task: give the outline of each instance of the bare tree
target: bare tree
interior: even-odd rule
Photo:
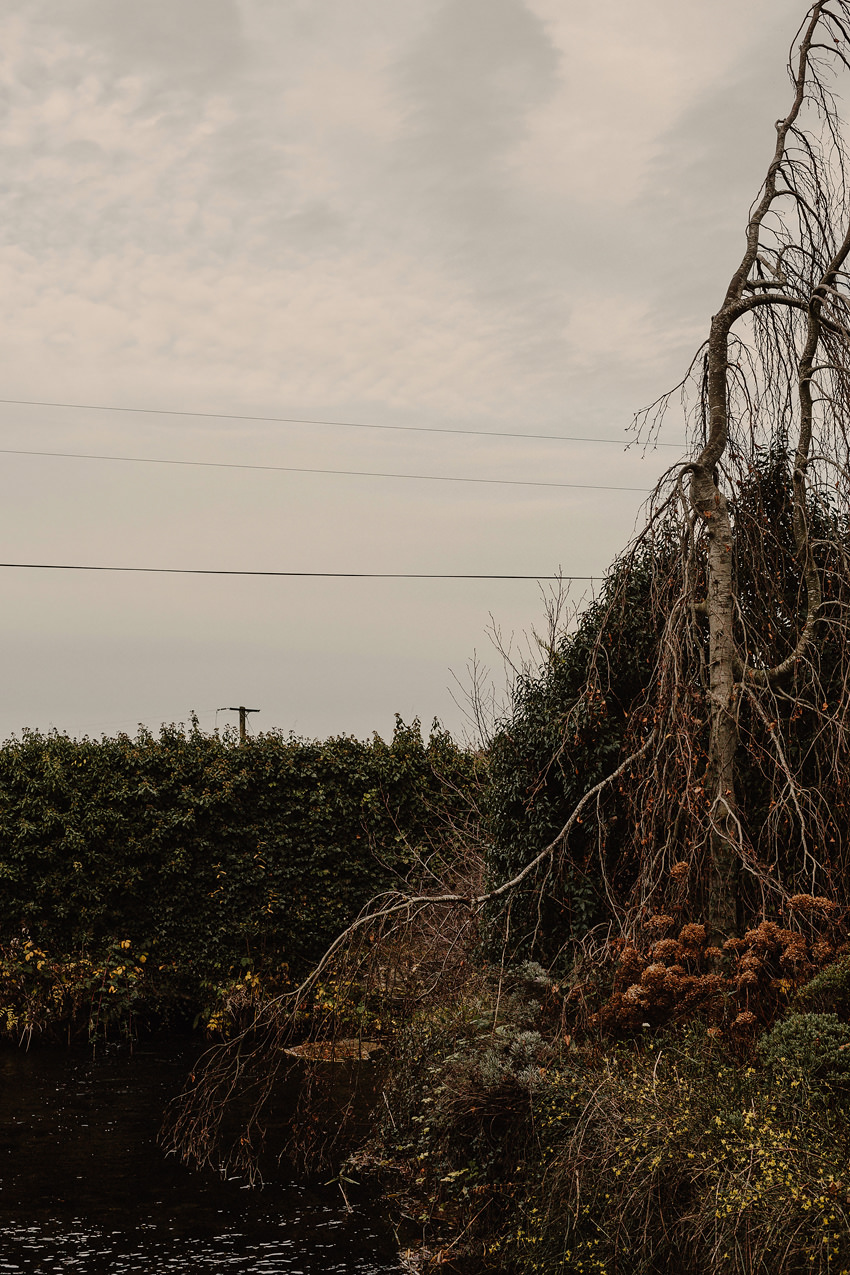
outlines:
[[[592,724],[620,715],[622,756],[635,759],[625,771],[611,769],[596,801],[593,839],[585,827],[555,839],[543,873],[531,883],[552,890],[554,858],[568,858],[578,839],[594,846],[607,902],[622,925],[672,900],[707,920],[716,939],[735,933],[743,914],[774,909],[793,892],[818,890],[847,899],[850,860],[847,776],[850,759],[850,649],[848,645],[850,434],[850,158],[837,94],[850,64],[850,0],[819,0],[810,7],[792,45],[788,68],[793,94],[788,115],[776,122],[774,152],[746,225],[745,248],[683,382],[636,416],[638,436],[650,442],[666,413],[680,401],[691,441],[691,458],[667,471],[652,497],[646,527],[614,566],[592,621],[594,637],[582,687],[563,708],[560,748],[528,788],[532,801]],[[630,655],[619,635],[639,625],[652,639],[639,695],[623,701],[615,664]],[[575,781],[562,814],[585,799]],[[506,877],[515,877],[520,867],[508,848]]]
[[[691,414],[698,454],[674,476],[682,521],[682,597],[691,607],[676,609],[667,639],[668,657],[688,643],[704,657],[708,740],[700,803],[707,811],[709,864],[708,911],[713,930],[726,935],[735,929],[741,863],[757,864],[764,830],[748,827],[740,773],[741,744],[758,754],[772,754],[769,778],[775,806],[791,814],[805,869],[826,871],[822,848],[829,822],[815,794],[801,792],[781,725],[795,716],[779,710],[789,703],[818,717],[819,746],[846,758],[846,679],[837,681],[838,702],[824,701],[818,685],[826,628],[841,642],[845,619],[835,583],[846,574],[846,546],[837,517],[830,518],[824,492],[847,487],[850,275],[844,269],[850,249],[847,148],[835,95],[838,75],[849,69],[850,7],[844,0],[819,0],[810,9],[794,41],[788,67],[794,94],[789,113],[776,123],[776,147],[746,229],[746,245],[683,390],[697,388]],[[780,562],[781,571],[796,573],[799,603],[788,616],[776,599],[776,527],[747,527],[735,515],[735,494],[769,455],[773,465],[788,460],[793,563]],[[670,403],[667,396],[642,415],[651,428]],[[756,606],[742,598],[741,574],[756,593]],[[831,544],[816,544],[814,524]],[[824,573],[832,571],[832,589],[824,588]],[[773,828],[788,827],[772,813]],[[707,622],[707,650],[699,628]]]

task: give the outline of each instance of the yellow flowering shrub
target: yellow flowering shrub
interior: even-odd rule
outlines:
[[[595,1063],[579,1055],[549,1072],[545,1084],[532,1095],[538,1150],[510,1231],[491,1245],[491,1256],[524,1275],[569,1275],[592,1272],[627,1275],[686,1272],[690,1275],[787,1275],[800,1271],[837,1274],[850,1269],[850,1113],[832,1094],[829,1102],[797,1076],[736,1065],[702,1028],[664,1041],[659,1048],[612,1052]]]

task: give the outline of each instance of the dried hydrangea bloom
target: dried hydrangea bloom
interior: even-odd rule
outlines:
[[[825,916],[832,914],[838,906],[835,902],[825,897],[808,894],[795,894],[787,900],[786,905],[789,911],[809,916],[818,914]]]
[[[662,963],[652,963],[643,972],[641,976],[641,983],[649,988],[660,986],[664,981],[668,973],[667,966]]]
[[[651,951],[654,960],[667,961],[672,959],[676,960],[681,959],[684,955],[683,949],[677,939],[670,938],[664,938],[655,943]]]
[[[654,914],[645,920],[643,924],[644,929],[652,931],[652,930],[665,931],[672,929],[675,923],[673,918],[666,914]]]

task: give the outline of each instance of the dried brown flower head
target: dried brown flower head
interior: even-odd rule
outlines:
[[[829,916],[836,910],[838,905],[833,901],[823,896],[816,896],[809,894],[795,894],[788,899],[786,905],[789,911],[809,916],[814,915]]]
[[[666,914],[654,914],[644,921],[643,926],[646,930],[663,932],[671,930],[675,923],[672,917]]]
[[[672,959],[681,959],[684,955],[683,950],[677,939],[669,938],[663,938],[653,945],[652,951],[652,955],[655,960],[668,961]]]
[[[802,936],[796,936],[795,941],[789,942],[781,953],[780,963],[783,968],[788,967],[795,967],[805,963],[807,959],[806,943]]]
[[[757,926],[745,932],[744,938],[749,945],[756,948],[766,949],[776,945],[781,941],[781,932],[775,922],[764,920]]]
[[[652,963],[643,972],[641,976],[641,984],[647,987],[659,986],[663,983],[668,973],[667,966],[661,963]]]

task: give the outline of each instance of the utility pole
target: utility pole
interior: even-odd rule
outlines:
[[[242,706],[234,707],[221,708],[219,711],[231,711],[239,713],[239,724],[240,744],[245,744],[247,737],[247,715],[251,713],[257,713],[262,710]]]

